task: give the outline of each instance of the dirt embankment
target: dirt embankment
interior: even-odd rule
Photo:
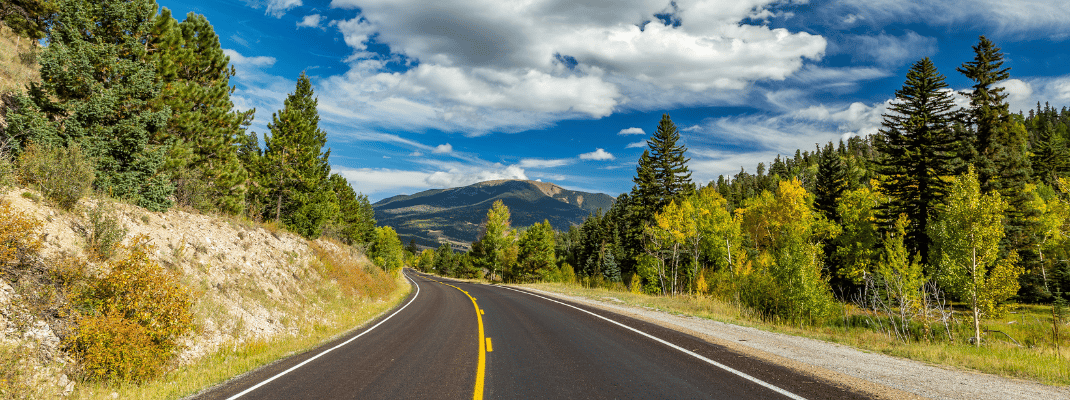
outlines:
[[[113,210],[111,214],[127,231],[124,244],[140,235],[146,236],[152,246],[151,256],[162,266],[174,272],[195,296],[193,310],[197,328],[194,333],[183,338],[181,349],[174,363],[179,365],[188,364],[225,346],[235,346],[250,341],[267,340],[281,335],[298,333],[301,327],[316,324],[334,325],[332,314],[323,310],[328,298],[340,296],[337,285],[319,273],[313,264],[318,262],[314,248],[351,258],[357,263],[369,262],[361,255],[326,239],[311,242],[288,232],[268,229],[232,218],[207,216],[176,210],[158,213],[108,200]],[[74,385],[68,375],[72,370],[72,360],[63,350],[63,339],[72,333],[73,316],[41,313],[41,307],[30,303],[41,301],[39,294],[46,289],[11,279],[11,273],[0,279],[0,349],[21,354],[17,360],[23,370],[32,371],[22,378],[43,397],[71,392]],[[18,189],[0,194],[0,198],[10,202],[16,210],[40,220],[43,245],[38,258],[46,261],[62,254],[85,257],[85,238],[78,228],[87,222],[83,209],[97,201],[85,199],[73,212],[51,207],[30,190]],[[104,263],[90,263],[90,273],[100,274]]]

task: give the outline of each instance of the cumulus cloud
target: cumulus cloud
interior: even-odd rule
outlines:
[[[351,168],[332,165],[332,172],[337,173],[346,178],[356,191],[366,194],[374,201],[384,197],[406,191],[415,191],[436,188],[445,188],[465,186],[484,181],[506,179],[528,179],[524,169],[517,165],[504,165],[499,163],[475,165],[464,165],[456,163],[447,163],[424,170],[403,170],[380,168]]]
[[[641,128],[636,127],[633,127],[629,128],[623,129],[617,133],[619,134],[617,135],[644,135],[645,133],[643,129]]]
[[[448,154],[453,152],[452,144],[451,146],[448,142],[446,144],[442,144],[435,147],[432,151],[433,153],[438,154]]]
[[[231,64],[238,66],[269,67],[273,65],[276,61],[275,57],[263,56],[246,57],[234,50],[230,49],[223,49],[224,54],[230,58]]]
[[[349,73],[332,78],[325,87],[332,91],[320,101],[338,103],[334,110],[348,118],[392,127],[462,131],[474,136],[490,131],[514,131],[544,127],[563,119],[606,117],[620,110],[661,108],[671,105],[720,103],[739,96],[722,93],[745,90],[756,81],[786,79],[801,68],[805,60],[823,57],[827,41],[818,35],[743,23],[772,15],[765,9],[778,0],[679,0],[673,9],[664,0],[629,0],[610,4],[600,1],[506,3],[459,0],[428,3],[418,0],[334,0],[332,7],[360,9],[360,16],[350,20],[333,22],[355,53]],[[385,70],[383,56],[366,52],[372,41],[389,46],[392,59],[412,68]],[[654,15],[673,13],[674,24],[666,25]],[[390,111],[406,108],[405,122]],[[648,96],[653,89],[673,96]]]
[[[615,159],[615,157],[601,148],[597,148],[595,152],[585,153],[580,155],[579,158],[583,160],[596,160],[598,161],[611,160]]]
[[[528,179],[523,168],[516,165],[505,166],[501,164],[495,164],[485,167],[451,168],[446,171],[437,171],[431,174],[426,178],[426,182],[433,187],[440,187],[444,188],[465,186],[480,182],[491,180],[512,179],[519,179],[526,180]]]
[[[306,15],[300,22],[295,25],[299,28],[302,27],[315,28],[319,27],[320,21],[321,23],[322,16],[318,14]]]
[[[625,147],[628,148],[641,148],[646,146],[648,142],[644,141],[640,141],[636,142],[630,143]]]
[[[852,17],[843,21],[851,23],[866,21],[871,24],[899,24],[917,22],[955,26],[964,23],[980,25],[992,29],[1001,34],[1018,35],[1034,35],[1041,32],[1055,38],[1066,38],[1070,29],[1070,3],[1063,1],[1039,0],[952,0],[930,1],[874,0],[836,0],[826,10],[831,16],[846,15]]]
[[[1070,75],[1054,77],[1010,79],[999,84],[1004,87],[1008,96],[1007,100],[1012,112],[1027,111],[1036,108],[1038,102],[1042,104],[1049,103],[1052,107],[1059,108],[1070,106]]]

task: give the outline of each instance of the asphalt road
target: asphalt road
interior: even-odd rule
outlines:
[[[660,326],[508,287],[472,284],[407,272],[416,287],[400,307],[364,328],[319,348],[275,363],[230,381],[197,397],[203,399],[460,399],[464,398],[635,399],[838,399],[865,398],[859,394]]]

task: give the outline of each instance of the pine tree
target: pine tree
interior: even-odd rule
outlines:
[[[974,48],[975,60],[963,64],[958,70],[974,82],[969,109],[967,115],[976,132],[978,160],[977,172],[982,192],[998,191],[1009,206],[1006,211],[1005,234],[1000,245],[1002,256],[1006,256],[1010,251],[1017,251],[1021,262],[1031,272],[1038,264],[1036,211],[1029,205],[1034,195],[1027,187],[1033,175],[1032,166],[1028,156],[1029,134],[1020,118],[1010,114],[1005,89],[996,84],[1009,78],[1009,68],[1003,68],[1003,55],[1000,49],[982,35]]]
[[[673,200],[694,191],[694,186],[691,180],[691,174],[687,166],[689,159],[684,156],[688,148],[682,144],[678,144],[680,137],[679,133],[668,114],[664,114],[655,132],[647,142],[648,148],[640,159],[637,171],[637,176],[632,180],[636,183],[635,195],[646,216],[652,215]]]
[[[48,145],[80,144],[97,163],[96,189],[115,197],[129,200],[150,210],[161,211],[170,207],[173,188],[168,175],[160,170],[168,149],[166,145],[153,143],[152,139],[167,124],[170,110],[151,108],[150,103],[161,91],[145,45],[149,41],[157,7],[152,0],[137,0],[117,2],[97,2],[85,0],[61,0],[56,5],[62,12],[56,15],[48,35],[49,45],[40,57],[41,82],[32,84],[29,92],[35,106],[23,108],[20,112],[32,116],[36,111],[47,115],[52,128],[36,125],[35,136],[22,136],[22,140]]]
[[[58,10],[56,2],[51,0],[6,0],[0,3],[0,20],[20,38],[16,42],[16,53],[22,36],[28,38],[27,46],[35,46],[37,40],[44,38],[49,26]]]
[[[890,107],[891,113],[885,115],[876,145],[880,155],[877,169],[881,191],[891,197],[891,201],[881,209],[881,215],[885,228],[890,227],[900,214],[906,214],[911,222],[906,241],[911,251],[915,251],[922,256],[923,261],[927,259],[930,240],[927,233],[927,228],[934,210],[942,201],[947,192],[947,184],[943,177],[949,176],[953,149],[956,141],[951,128],[955,113],[953,101],[944,77],[936,69],[930,59],[924,58],[913,65],[902,88],[896,92],[896,100]]]
[[[152,141],[171,145],[164,169],[173,177],[179,202],[204,211],[220,211],[232,214],[240,214],[245,204],[247,172],[238,158],[238,148],[245,137],[242,127],[243,123],[251,119],[254,111],[236,112],[230,98],[233,88],[229,86],[229,78],[235,74],[234,67],[228,67],[229,59],[222,51],[218,37],[204,16],[190,13],[181,24],[172,18],[170,10],[164,8],[156,21],[149,46],[151,50],[150,61],[156,64],[156,79],[162,86],[161,94],[153,101],[155,109],[170,108],[171,116],[165,129],[159,130]]]
[[[309,78],[303,72],[296,85],[295,92],[289,95],[284,103],[284,108],[273,115],[273,122],[268,126],[272,133],[264,138],[265,148],[261,164],[261,184],[266,188],[268,203],[265,217],[282,222],[295,232],[309,238],[318,237],[325,223],[335,216],[338,207],[334,193],[328,180],[330,172],[329,158],[330,150],[323,150],[326,143],[326,133],[318,127],[319,118],[316,101]]]
[[[370,203],[365,195],[356,193],[345,178],[338,174],[332,174],[329,179],[333,191],[335,195],[339,210],[331,224],[340,240],[351,245],[368,243],[372,240],[376,223],[373,210]]]
[[[815,208],[830,220],[840,222],[836,210],[840,199],[847,188],[847,172],[840,153],[834,150],[830,141],[821,152],[815,185]]]
[[[1066,139],[1057,133],[1050,120],[1046,118],[1038,118],[1037,128],[1034,134],[1031,163],[1033,167],[1033,179],[1038,182],[1042,182],[1050,186],[1055,186],[1057,178],[1064,177],[1070,170],[1070,150],[1067,145]]]

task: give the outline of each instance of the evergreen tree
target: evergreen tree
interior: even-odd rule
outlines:
[[[684,156],[688,148],[682,144],[678,144],[680,137],[678,130],[667,114],[663,114],[662,118],[654,133],[647,142],[648,148],[640,159],[637,171],[637,175],[633,180],[637,186],[636,196],[640,205],[648,215],[652,215],[673,200],[694,190],[694,185],[691,180],[691,174],[687,166],[689,159]]]
[[[155,133],[154,142],[169,144],[170,149],[164,169],[171,175],[176,185],[176,196],[180,202],[203,211],[219,211],[237,215],[243,210],[245,203],[247,172],[238,158],[238,149],[245,137],[242,127],[244,122],[251,120],[254,110],[236,112],[230,98],[233,88],[229,84],[229,78],[235,74],[234,67],[228,67],[229,59],[222,51],[218,38],[211,25],[204,16],[190,13],[181,24],[172,18],[170,10],[164,8],[156,19],[149,47],[151,51],[149,61],[156,64],[156,79],[162,86],[161,94],[152,102],[156,109],[170,109],[171,116],[165,128]]]
[[[326,143],[326,133],[318,127],[319,118],[316,100],[308,77],[303,72],[296,85],[295,91],[286,98],[283,109],[273,115],[273,122],[268,126],[272,134],[264,137],[265,149],[262,158],[260,176],[269,201],[265,217],[282,222],[296,233],[309,238],[318,237],[325,223],[335,216],[338,207],[334,193],[328,181],[330,170],[328,159],[330,150],[323,150]]]
[[[356,193],[345,178],[338,174],[332,174],[329,180],[333,191],[335,195],[339,210],[331,224],[338,238],[347,244],[352,245],[369,243],[373,238],[375,225],[374,212],[369,201],[365,195]]]
[[[537,223],[524,232],[519,241],[518,270],[516,274],[518,279],[522,282],[531,282],[547,272],[555,263],[553,228],[547,220],[542,223]]]
[[[1031,147],[1032,151],[1031,163],[1033,167],[1034,181],[1042,182],[1050,186],[1056,186],[1056,182],[1059,177],[1065,177],[1070,170],[1070,153],[1065,138],[1057,132],[1050,119],[1038,117],[1037,128],[1034,133]]]
[[[17,36],[29,38],[28,46],[35,46],[37,40],[44,38],[49,26],[58,10],[56,2],[51,0],[6,0],[0,3],[0,21],[14,32]],[[18,51],[18,40],[14,50]]]
[[[161,91],[147,51],[156,14],[156,4],[150,0],[136,0],[117,2],[98,2],[83,0],[60,0],[56,6],[64,12],[57,13],[48,35],[49,45],[40,57],[41,83],[32,83],[29,91],[33,106],[20,108],[19,112],[34,130],[8,135],[47,146],[77,143],[97,162],[97,175],[95,185],[98,190],[118,198],[126,199],[150,210],[161,211],[170,207],[173,188],[168,175],[160,170],[168,150],[166,145],[153,143],[152,139],[167,125],[170,109],[154,109],[149,104]]]
[[[840,153],[834,150],[830,141],[824,148],[820,155],[820,161],[818,167],[815,185],[815,208],[830,220],[840,222],[836,211],[839,201],[847,187],[847,172]]]
[[[1004,226],[1004,235],[1000,244],[1001,256],[1006,257],[1010,251],[1017,251],[1022,264],[1030,274],[1025,277],[1036,278],[1034,271],[1038,265],[1036,212],[1030,204],[1035,195],[1029,186],[1033,173],[1032,166],[1028,156],[1029,134],[1019,117],[1010,114],[1005,89],[996,84],[1009,78],[1009,68],[1003,68],[1003,55],[1000,49],[982,35],[974,48],[975,60],[963,64],[958,70],[974,82],[968,114],[968,120],[976,129],[978,160],[977,172],[982,192],[997,191],[1008,204]],[[1022,292],[1038,292],[1032,285],[1027,285]]]
[[[955,113],[953,101],[944,77],[936,69],[930,59],[924,58],[913,65],[902,88],[896,92],[896,101],[890,105],[891,114],[884,114],[883,127],[875,144],[881,155],[877,167],[881,191],[892,200],[880,209],[885,228],[892,226],[899,214],[906,214],[911,222],[906,240],[909,249],[921,255],[923,261],[927,259],[930,240],[926,231],[934,210],[942,201],[947,192],[947,184],[944,178],[950,175],[950,162],[956,139],[951,128]]]

